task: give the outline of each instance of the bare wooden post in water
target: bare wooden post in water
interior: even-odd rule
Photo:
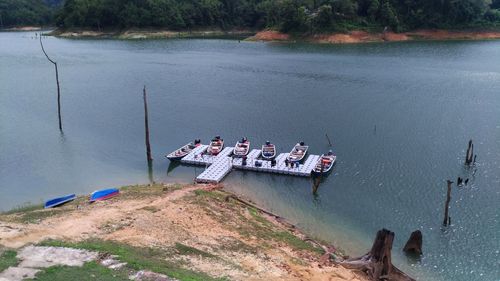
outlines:
[[[447,226],[450,225],[451,221],[451,219],[449,216],[449,205],[451,198],[451,190],[453,181],[447,180],[447,196],[445,204],[445,211],[443,223],[443,226]]]
[[[330,147],[332,147],[332,144],[330,139],[327,133],[325,134],[328,141]]]
[[[144,110],[145,114],[145,139],[147,154],[147,158],[149,166],[151,164],[153,159],[151,155],[151,149],[149,131],[148,116],[147,101],[146,90],[146,86],[144,86],[143,91]]]
[[[44,54],[49,61],[50,62],[53,64],[54,64],[56,77],[57,93],[58,113],[59,127],[60,131],[62,131],[62,127],[61,108],[60,87],[58,76],[58,69],[57,62],[53,61],[48,55],[44,49],[44,47],[42,41],[42,34],[40,34],[40,42],[41,48]]]
[[[471,139],[468,144],[468,148],[466,154],[465,164],[468,165],[470,165],[473,161],[474,152],[473,151],[474,146],[473,145],[472,139]]]

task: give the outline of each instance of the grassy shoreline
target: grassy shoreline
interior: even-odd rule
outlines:
[[[350,277],[342,280],[366,280],[363,275],[334,265],[334,261],[341,260],[344,254],[325,242],[313,240],[282,218],[274,215],[228,192],[220,190],[220,186],[192,185],[174,185],[154,184],[122,187],[120,196],[107,201],[89,204],[85,195],[59,208],[44,210],[41,206],[20,208],[0,214],[0,249],[10,248],[0,253],[7,253],[9,260],[3,267],[11,266],[17,262],[13,253],[29,245],[82,249],[115,256],[127,265],[124,270],[114,272],[96,262],[85,264],[86,271],[96,274],[103,274],[114,280],[112,276],[126,276],[144,270],[166,275],[179,280],[250,280],[254,276],[259,276],[263,279],[292,280],[297,276],[308,279],[336,274]],[[60,280],[82,273],[82,268],[61,266],[47,268],[36,276],[42,280]]]

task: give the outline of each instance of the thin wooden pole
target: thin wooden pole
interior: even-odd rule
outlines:
[[[151,155],[150,135],[149,133],[148,114],[147,101],[146,86],[144,86],[143,91],[144,110],[145,116],[145,138],[147,157],[148,163],[150,163],[153,159]]]
[[[332,144],[330,139],[327,133],[325,134],[328,141],[330,147],[332,147]]]
[[[468,165],[472,164],[474,152],[473,151],[474,146],[472,140],[473,139],[471,139],[468,144],[468,148],[466,154],[465,164]]]
[[[445,205],[445,211],[443,223],[443,226],[447,226],[450,224],[449,209],[449,205],[451,198],[451,190],[453,181],[447,180],[447,195]]]
[[[40,42],[41,48],[44,54],[49,61],[50,62],[53,64],[54,64],[56,76],[57,94],[58,113],[59,127],[60,131],[63,131],[62,126],[61,107],[61,101],[60,88],[59,79],[57,62],[56,62],[49,57],[44,48],[42,41],[42,36],[40,33]]]

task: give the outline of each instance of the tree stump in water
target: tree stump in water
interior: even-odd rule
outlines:
[[[386,229],[383,229],[378,231],[370,252],[361,257],[353,259],[350,259],[340,263],[343,267],[351,269],[360,270],[366,273],[370,279],[376,281],[380,280],[399,281],[416,281],[392,265],[391,253],[394,237],[394,233]]]
[[[447,195],[445,203],[445,212],[443,222],[443,226],[446,226],[451,225],[451,219],[449,215],[449,205],[451,198],[451,186],[453,182],[449,180],[447,180]]]
[[[422,247],[423,239],[422,234],[420,230],[415,230],[417,231],[412,232],[409,239],[403,249],[404,252],[408,253],[412,253],[420,255],[422,254]]]

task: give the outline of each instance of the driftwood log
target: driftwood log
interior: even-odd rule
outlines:
[[[360,270],[366,273],[371,280],[376,281],[382,280],[395,281],[416,281],[407,275],[396,267],[392,265],[391,253],[394,237],[394,233],[386,229],[383,229],[378,231],[371,249],[368,253],[358,258],[349,259],[340,263],[343,267],[356,270]]]
[[[405,245],[403,249],[404,252],[409,253],[420,255],[422,254],[422,250],[423,238],[422,234],[420,230],[415,230],[417,231],[412,232],[409,239]]]

